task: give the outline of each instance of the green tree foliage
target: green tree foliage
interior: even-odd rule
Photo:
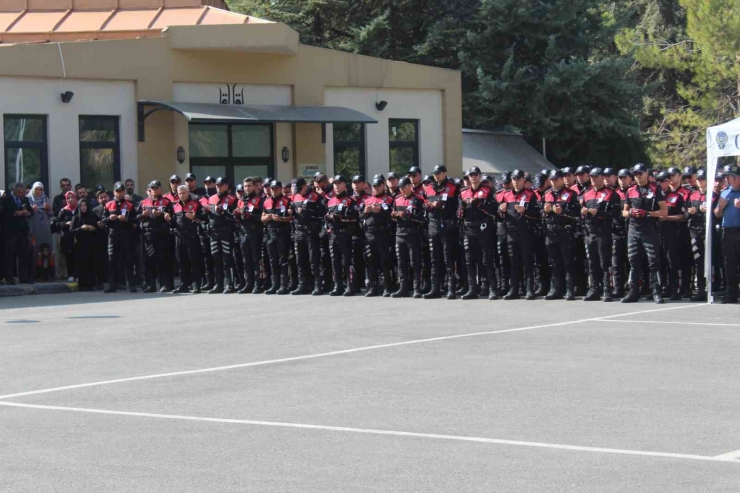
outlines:
[[[705,128],[734,118],[738,112],[738,56],[740,52],[740,0],[638,0],[634,6],[635,16],[633,25],[623,28],[616,38],[617,45],[622,53],[635,58],[642,82],[651,87],[650,96],[646,98],[643,112],[642,127],[649,139],[649,152],[653,161],[660,167],[704,164],[706,148]]]
[[[629,165],[645,157],[639,122],[642,98],[646,87],[632,68],[633,60],[615,49],[614,38],[625,12],[615,3],[605,0],[540,0],[529,2],[518,0],[231,0],[230,7],[234,10],[288,24],[299,32],[303,43],[386,58],[462,70],[463,77],[464,125],[472,128],[517,129],[539,149],[542,137],[547,138],[548,158],[558,164],[592,163],[613,166]]]

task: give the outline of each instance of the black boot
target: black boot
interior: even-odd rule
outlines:
[[[290,282],[290,278],[288,270],[289,270],[287,265],[282,269],[283,271],[280,277],[280,287],[276,293],[278,295],[287,295],[291,293]]]
[[[280,275],[275,273],[274,272],[270,281],[270,287],[264,291],[266,295],[273,295],[277,293],[280,288]],[[266,282],[267,284],[267,279]]]
[[[621,299],[621,303],[634,303],[639,302],[640,298],[640,290],[639,286],[635,283],[635,284],[631,283],[629,287],[629,291],[627,295]]]
[[[453,270],[449,269],[447,272],[447,287],[448,285],[447,298],[448,300],[452,300],[456,299],[455,282],[455,276]]]
[[[195,282],[191,291],[189,292],[192,294],[200,294],[201,292],[200,282]]]
[[[210,294],[222,294],[224,291],[223,287],[217,284],[211,289],[206,293]]]
[[[697,293],[689,299],[694,302],[707,302],[706,282],[706,278],[700,277],[697,282]]]
[[[391,297],[393,293],[393,289],[392,284],[393,284],[392,277],[392,273],[390,269],[384,269],[383,280],[384,286],[383,297]]]
[[[401,280],[399,290],[395,292],[390,296],[393,298],[407,298],[411,296],[411,294],[409,290],[408,282],[405,280]]]
[[[551,287],[549,292],[545,296],[545,300],[559,300],[563,299],[563,294],[561,288],[561,279],[556,277],[551,278]]]
[[[238,290],[237,293],[240,294],[248,294],[252,293],[254,289],[254,285],[248,282],[247,282],[242,289]]]
[[[342,296],[344,292],[344,287],[342,283],[341,279],[335,279],[334,282],[334,287],[332,291],[330,291],[329,295],[332,296]]]
[[[305,276],[302,276],[295,290],[291,291],[290,295],[300,295],[307,294],[307,291],[306,280]]]
[[[182,294],[189,293],[190,291],[189,287],[183,283],[182,283],[172,292],[175,294]]]
[[[495,266],[492,264],[486,266],[487,275],[489,287],[488,300],[498,300],[497,285],[497,279],[496,275]]]
[[[661,294],[661,290],[659,278],[657,272],[650,272],[650,282],[652,291],[653,299],[656,304],[663,304],[664,300]]]
[[[460,297],[463,300],[470,300],[477,299],[480,293],[479,290],[477,278],[477,265],[468,265],[467,271],[468,283],[468,291]]]
[[[589,289],[587,295],[583,299],[583,301],[599,301],[601,298],[600,292],[601,290],[596,278],[593,274],[589,274]]]
[[[608,272],[604,272],[602,284],[603,288],[603,302],[613,302],[612,294],[610,286],[610,278]]]
[[[224,294],[231,294],[236,292],[236,291],[233,286],[229,285],[227,285],[224,290],[223,293]]]
[[[530,277],[526,281],[526,295],[525,299],[530,301],[536,299],[536,296],[534,292],[534,279]]]
[[[437,276],[433,276],[431,284],[431,288],[429,292],[423,295],[423,299],[437,299],[441,298],[440,283],[441,279]]]

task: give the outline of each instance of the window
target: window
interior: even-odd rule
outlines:
[[[390,171],[405,175],[409,168],[419,165],[418,128],[418,120],[410,120],[390,119],[389,124],[390,164]]]
[[[228,178],[233,186],[249,176],[259,176],[263,179],[272,174],[274,168],[273,143],[273,127],[269,124],[189,124],[190,170],[201,180],[207,176],[215,178],[222,176]]]
[[[5,150],[5,182],[10,187],[17,182],[21,182],[30,187],[34,181],[41,181],[48,189],[47,151],[47,136],[46,117],[37,115],[3,115]]]
[[[110,189],[116,180],[120,180],[120,154],[119,131],[119,118],[115,116],[79,116],[80,169],[81,183],[90,189],[100,185]]]
[[[348,179],[357,174],[365,175],[365,129],[364,124],[355,123],[353,124],[333,124],[334,148],[334,172]]]

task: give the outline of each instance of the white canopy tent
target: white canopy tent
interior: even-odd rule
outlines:
[[[712,199],[718,158],[729,156],[740,156],[740,117],[718,126],[709,127],[706,134],[707,146],[707,186],[706,203],[707,215],[706,222],[705,275],[707,279],[708,303],[712,303],[712,233]]]

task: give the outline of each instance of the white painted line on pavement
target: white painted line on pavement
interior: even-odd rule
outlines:
[[[720,460],[729,461],[740,462],[740,450],[736,450],[736,451],[731,452],[714,457],[715,459]]]
[[[740,463],[740,461],[729,458],[724,458],[687,454],[606,448],[524,441],[425,433],[319,425],[236,419],[175,415],[68,407],[39,405],[10,402],[0,402],[0,406],[44,410],[124,416],[190,421],[249,425],[275,427],[305,429],[365,434],[447,440],[554,449],[589,452],[692,460]]]
[[[740,324],[718,323],[700,323],[690,322],[668,321],[658,321],[636,320],[619,320],[605,319],[602,321],[608,322],[631,323],[659,324],[672,324],[676,325],[699,326],[709,326],[740,327]],[[706,306],[703,302],[702,304],[696,306]]]
[[[639,311],[584,319],[493,331],[477,332],[398,342],[307,355],[215,367],[181,371],[100,381],[4,395],[0,396],[0,399],[5,399],[98,386],[161,378],[229,370],[320,358],[325,357],[355,353],[387,348],[481,336],[517,332],[575,324],[594,321],[601,321],[610,318],[657,312],[702,306],[707,305],[682,305],[665,308]]]

